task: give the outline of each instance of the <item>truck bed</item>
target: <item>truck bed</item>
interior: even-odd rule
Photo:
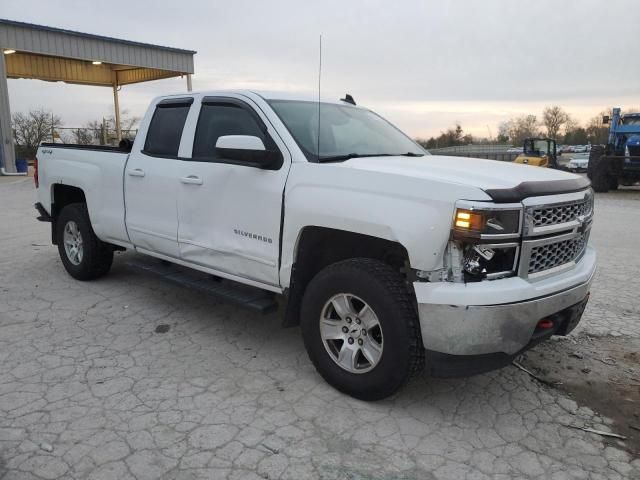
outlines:
[[[119,244],[128,241],[124,220],[125,216],[123,184],[124,171],[129,155],[127,151],[118,147],[87,145],[43,143],[37,153],[39,177],[38,200],[47,212],[52,213],[51,199],[56,188],[75,187],[84,192],[89,213],[95,233],[103,241]]]

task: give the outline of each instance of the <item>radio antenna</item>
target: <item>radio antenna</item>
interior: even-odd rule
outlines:
[[[321,83],[322,61],[322,36],[320,33],[319,40],[319,59],[318,82],[318,121],[317,144],[317,158],[319,163],[320,155],[320,133],[321,121],[320,117],[321,109]]]

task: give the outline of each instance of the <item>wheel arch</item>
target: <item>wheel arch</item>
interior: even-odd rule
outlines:
[[[334,263],[352,258],[370,258],[379,260],[404,273],[409,272],[409,256],[407,250],[401,243],[382,238],[349,231],[318,226],[306,226],[299,232],[294,248],[290,282],[287,291],[287,303],[283,323],[285,327],[298,325],[302,297],[309,282],[323,268]]]
[[[87,203],[85,192],[79,187],[58,183],[51,184],[51,210],[50,214],[52,218],[51,227],[52,243],[57,245],[57,219],[63,208],[70,204],[77,203]]]

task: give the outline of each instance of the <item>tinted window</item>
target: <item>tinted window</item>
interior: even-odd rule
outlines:
[[[215,146],[219,136],[232,135],[243,135],[256,136],[262,139],[268,149],[271,142],[266,138],[261,127],[255,117],[247,110],[237,105],[220,103],[222,104],[206,104],[202,105],[195,136],[192,155],[194,159],[218,160]]]
[[[147,153],[166,156],[177,156],[181,137],[185,122],[190,106],[188,105],[177,105],[163,106],[159,105],[156,109],[150,124],[146,139],[144,150]]]

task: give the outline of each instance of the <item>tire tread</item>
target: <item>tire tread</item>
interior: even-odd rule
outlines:
[[[98,239],[93,230],[86,205],[85,203],[74,203],[65,206],[58,217],[58,246],[60,255],[63,260],[64,265],[70,275],[79,280],[92,280],[101,277],[108,273],[111,267],[113,259],[113,250],[112,246]],[[88,231],[89,235],[83,235],[84,255],[79,269],[70,269],[66,260],[66,253],[64,249],[63,235],[64,225],[67,219],[75,221],[78,225],[81,231]]]
[[[602,158],[605,153],[605,148],[600,145],[596,145],[591,148],[587,170],[587,177],[591,180],[593,188],[596,192],[607,192],[610,188],[612,184],[612,177],[608,172],[607,160]]]
[[[369,258],[352,258],[328,266],[316,275],[310,284],[310,287],[315,280],[320,281],[324,278],[346,271],[364,273],[378,281],[393,300],[398,311],[397,320],[404,321],[408,329],[409,341],[408,349],[409,359],[408,365],[394,391],[400,388],[411,379],[423,371],[425,363],[425,352],[423,347],[420,326],[414,300],[407,287],[405,280],[401,274],[388,265],[378,260]],[[364,398],[360,395],[354,395],[361,399],[372,400],[383,398],[394,392],[368,398]],[[316,368],[325,380],[329,381],[315,359],[311,358]]]

